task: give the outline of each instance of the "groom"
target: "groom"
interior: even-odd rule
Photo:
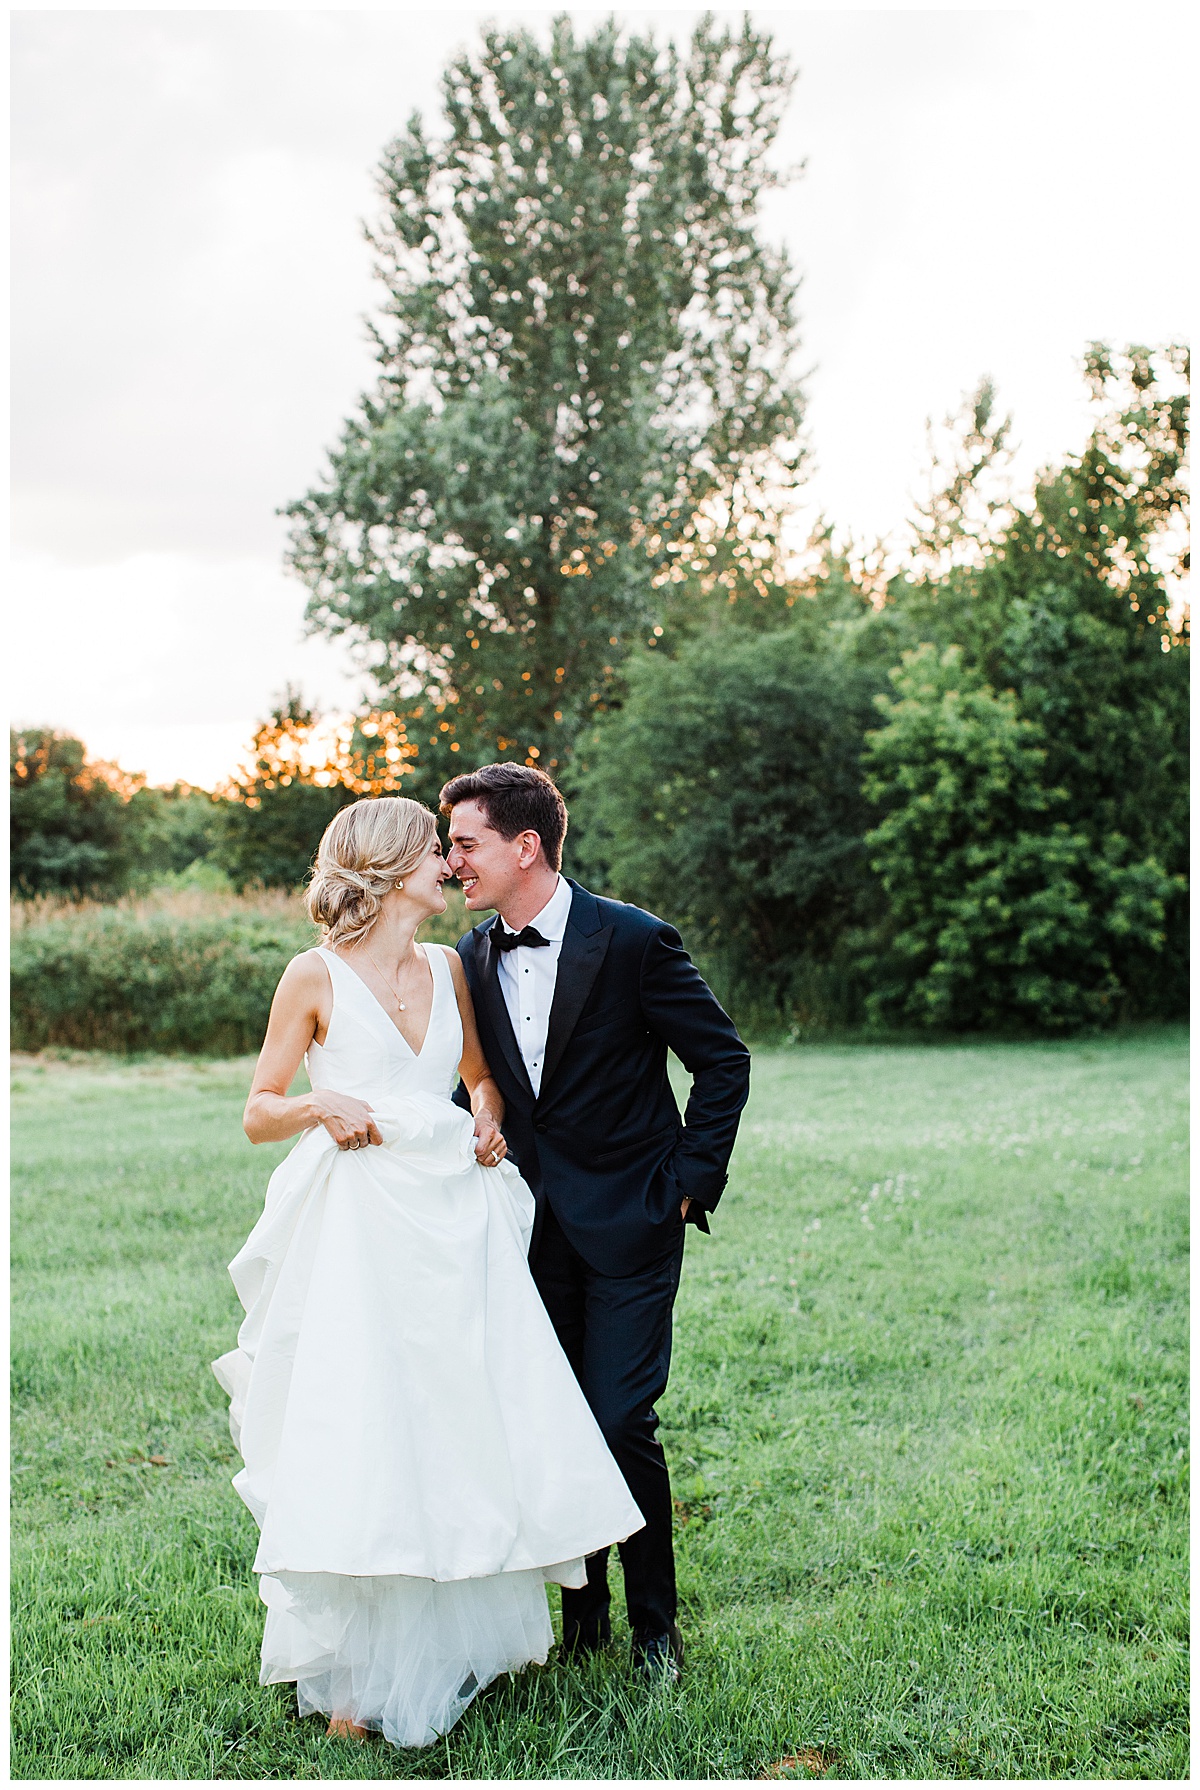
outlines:
[[[677,1678],[682,1664],[671,1534],[672,1500],[654,1403],[666,1387],[671,1349],[671,1315],[682,1264],[685,1222],[708,1232],[707,1216],[719,1200],[749,1083],[749,1056],[732,1023],[690,961],[674,928],[637,907],[596,897],[558,873],[568,815],[561,795],[545,772],[503,762],[452,779],[440,793],[450,832],[449,866],[461,882],[469,909],[498,911],[458,943],[474,1001],[483,1050],[506,1103],[504,1130],[510,1152],[537,1201],[529,1265],[558,1337],[646,1524],[620,1547],[635,1662],[645,1671]],[[563,1591],[563,1639],[567,1651],[593,1651],[610,1641],[607,1550],[589,1558],[586,1588]],[[694,1078],[683,1122],[667,1076],[668,1046]]]

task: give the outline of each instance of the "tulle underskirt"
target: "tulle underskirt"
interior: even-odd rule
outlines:
[[[300,1716],[318,1712],[380,1731],[393,1746],[426,1746],[451,1727],[479,1691],[498,1676],[547,1659],[552,1638],[545,1586],[553,1571],[527,1570],[480,1578],[445,1582],[394,1575],[355,1578],[331,1574],[279,1573],[260,1577],[260,1594],[268,1609],[262,1651],[261,1683],[296,1682]]]

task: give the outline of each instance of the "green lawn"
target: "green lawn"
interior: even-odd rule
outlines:
[[[234,1465],[222,1397],[206,1363],[232,1344],[239,1312],[224,1268],[254,1221],[277,1149],[252,1151],[238,1128],[247,1063],[21,1062],[15,1071],[14,1776],[94,1778],[755,1778],[774,1761],[845,1777],[1181,1777],[1186,1775],[1186,1036],[1156,1032],[1088,1044],[811,1048],[761,1052],[730,1185],[710,1239],[690,1234],[663,1425],[679,1503],[678,1555],[689,1671],[683,1689],[643,1694],[628,1679],[623,1646],[584,1670],[552,1664],[492,1690],[442,1744],[419,1754],[325,1739],[319,1720],[297,1721],[290,1687],[257,1687],[261,1612],[250,1571],[254,1526],[228,1484]]]

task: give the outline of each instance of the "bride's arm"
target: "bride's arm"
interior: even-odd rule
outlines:
[[[308,956],[300,956],[287,965],[274,996],[267,1031],[243,1117],[243,1128],[252,1143],[280,1141],[322,1123],[343,1150],[383,1141],[370,1116],[370,1105],[353,1097],[318,1089],[304,1095],[290,1096],[286,1093],[314,1036],[327,1026],[333,1008],[329,979],[323,966]]]
[[[456,951],[447,950],[462,1024],[463,1052],[459,1067],[459,1074],[470,1095],[471,1110],[475,1118],[475,1154],[481,1163],[491,1167],[504,1158],[507,1148],[500,1129],[504,1115],[504,1102],[483,1053],[478,1034],[472,1001],[463,965]]]

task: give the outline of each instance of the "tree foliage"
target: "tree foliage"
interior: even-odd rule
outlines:
[[[913,522],[915,549],[913,562],[929,581],[937,581],[955,567],[981,564],[999,529],[1012,513],[1005,502],[1004,476],[1011,459],[1012,416],[997,416],[994,381],[984,377],[955,413],[936,428],[931,421],[926,425],[929,450],[929,486],[924,501],[918,504]]]
[[[110,899],[184,869],[210,852],[216,834],[216,807],[210,795],[181,783],[169,788],[149,788],[143,778],[101,761],[89,761],[84,743],[68,734],[46,728],[10,732],[10,879],[13,890],[23,896],[58,894]]]
[[[927,646],[906,656],[884,729],[869,742],[870,792],[885,814],[868,843],[887,892],[896,934],[888,972],[878,963],[877,1012],[956,1025],[994,1024],[1004,1017],[1055,1026],[1120,1014],[1182,1011],[1186,946],[1188,667],[1185,630],[1171,620],[1172,579],[1186,567],[1187,354],[1182,349],[1115,351],[1093,343],[1084,362],[1098,417],[1085,450],[1040,477],[1031,504],[1007,508],[999,528],[978,531],[981,552],[960,555],[943,535],[950,569],[896,581],[890,594],[902,637]]]
[[[246,764],[222,787],[219,829],[212,857],[239,891],[251,884],[295,889],[307,879],[323,830],[342,806],[367,795],[403,794],[435,806],[441,784],[456,768],[457,743],[440,729],[436,704],[415,704],[405,717],[392,710],[369,710],[359,716],[333,722],[314,711],[290,685],[277,705],[257,727]],[[412,731],[431,728],[430,751],[420,756]]]
[[[1135,859],[1129,838],[1097,827],[1094,814],[1071,824],[1069,792],[1048,780],[1042,729],[1022,715],[1013,692],[997,693],[965,673],[959,648],[940,655],[928,644],[909,654],[894,674],[896,699],[881,699],[888,725],[868,735],[866,794],[884,813],[866,842],[888,900],[890,952],[877,955],[868,1012],[882,1018],[960,1029],[1023,1026],[1057,1029],[1110,1020],[1127,1006],[1130,960],[1162,951],[1170,880],[1154,857]]]
[[[12,886],[22,894],[63,893],[102,895],[119,893],[128,883],[133,855],[127,803],[133,788],[122,786],[120,775],[111,767],[87,762],[83,743],[70,735],[45,728],[10,732],[10,858]]]
[[[772,999],[798,1019],[1057,1030],[1183,1010],[1186,999],[1187,634],[1171,616],[1171,578],[1183,570],[1187,359],[1182,351],[1093,347],[1084,367],[1096,404],[1095,430],[1083,451],[1044,473],[1020,502],[1002,482],[1009,426],[985,380],[937,437],[938,456],[905,569],[882,585],[860,575],[826,535],[813,537],[819,563],[806,582],[781,589],[774,630],[744,626],[766,612],[709,606],[698,628],[681,619],[631,665],[628,699],[580,742],[581,864],[600,867],[613,890],[679,918],[724,986],[763,1016]]]
[[[612,892],[667,914],[680,925],[727,996],[765,1016],[806,1009],[824,1018],[847,1005],[845,937],[867,920],[875,903],[863,838],[870,816],[861,791],[860,753],[881,671],[840,646],[830,630],[807,611],[787,628],[767,633],[731,628],[687,641],[674,658],[642,656],[631,664],[626,703],[580,743],[581,785],[575,806],[583,820],[586,850]]]
[[[747,21],[738,34],[701,21],[686,54],[606,23],[582,41],[562,16],[544,46],[528,31],[488,30],[479,51],[454,60],[443,79],[443,135],[430,139],[418,115],[386,153],[381,174],[384,214],[372,237],[387,297],[375,333],[380,377],[332,455],[327,481],[293,505],[292,563],[311,588],[310,614],[318,626],[371,643],[380,686],[397,709],[434,705],[436,727],[410,729],[423,754],[447,737],[467,754],[563,765],[576,733],[619,687],[623,658],[657,621],[663,584],[715,576],[750,595],[770,589],[774,513],[797,469],[801,397],[788,369],[796,339],[789,263],[757,234],[760,197],[777,179],[767,161],[792,77],[767,38]]]

